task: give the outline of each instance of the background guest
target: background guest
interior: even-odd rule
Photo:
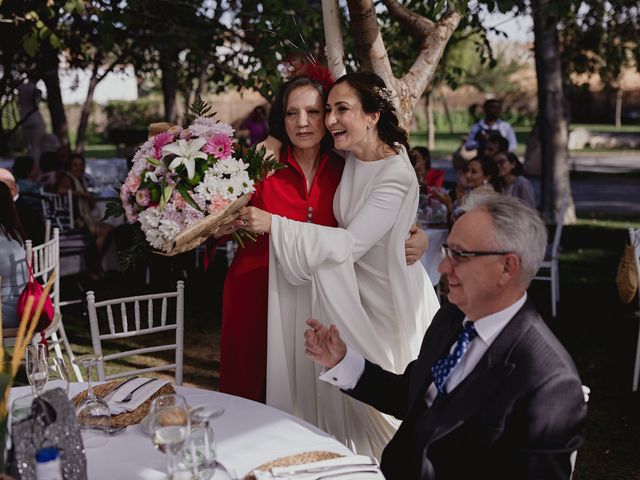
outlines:
[[[246,130],[245,135],[248,136],[248,146],[254,146],[266,139],[269,133],[269,127],[267,121],[267,117],[265,109],[263,106],[256,106],[247,118],[242,123],[240,126],[240,130]]]
[[[412,149],[411,152],[415,157],[416,160],[414,166],[420,184],[429,187],[436,187],[441,188],[444,183],[444,170],[434,169],[431,166],[431,154],[427,147],[421,146],[417,146]]]
[[[505,194],[518,198],[531,208],[536,209],[535,195],[533,187],[530,181],[523,176],[524,170],[522,165],[517,156],[511,152],[502,152],[495,156],[495,161],[499,169],[499,175],[503,180],[505,186],[504,191]]]
[[[468,150],[478,149],[480,151],[484,150],[485,144],[488,139],[491,132],[497,132],[508,141],[508,151],[515,151],[517,147],[517,140],[513,128],[506,122],[500,119],[501,107],[501,102],[497,99],[489,99],[483,104],[484,114],[484,118],[473,124],[466,140],[465,147]]]
[[[24,247],[25,235],[13,199],[13,194],[6,183],[0,181],[0,252],[0,270],[1,282],[2,318],[3,328],[14,328],[20,323],[16,310],[19,295],[23,290],[29,278],[27,267],[25,262],[26,254]]]
[[[21,197],[35,209],[41,211],[40,198],[40,185],[37,181],[38,173],[33,157],[27,156],[22,156],[15,159],[12,168],[12,172],[15,178],[18,189]]]
[[[28,200],[22,196],[15,179],[13,175],[9,170],[0,168],[0,182],[4,184],[9,188],[14,204],[20,220],[22,231],[27,239],[31,239],[34,245],[38,245],[43,243],[45,239],[45,225],[40,204],[35,209]]]
[[[480,151],[479,156],[488,159],[494,159],[497,154],[501,152],[507,152],[509,144],[506,138],[505,138],[497,132],[490,132],[487,137],[484,147]]]

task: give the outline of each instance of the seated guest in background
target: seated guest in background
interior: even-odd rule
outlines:
[[[502,136],[496,132],[491,132],[488,137],[484,145],[484,148],[480,150],[479,156],[488,159],[494,159],[497,154],[501,152],[508,152],[508,141]]]
[[[381,467],[387,480],[512,479],[569,479],[572,471],[570,457],[584,442],[582,432],[587,410],[578,374],[572,359],[527,298],[527,289],[544,258],[547,241],[546,227],[535,210],[501,195],[474,193],[468,196],[462,208],[465,212],[452,227],[439,270],[448,277],[450,302],[439,310],[425,335],[419,355],[401,375],[387,372],[346,347],[335,325],[326,326],[315,320],[307,321],[311,329],[305,333],[307,355],[325,368],[320,378],[341,388],[345,393],[404,421],[382,454]]]
[[[505,194],[518,198],[531,208],[536,209],[535,195],[533,187],[530,181],[523,176],[524,170],[522,165],[518,158],[514,153],[508,152],[500,152],[495,156],[495,161],[499,169],[499,175],[503,180],[505,186],[504,191]]]
[[[71,158],[68,170],[63,172],[59,179],[56,189],[57,193],[65,194],[71,189],[74,200],[74,207],[76,228],[88,230],[95,238],[97,250],[100,255],[103,252],[107,237],[113,229],[112,225],[99,221],[99,214],[95,208],[95,201],[85,182],[85,169],[86,163],[84,157],[80,154],[73,154]]]
[[[244,131],[245,136],[248,137],[248,146],[254,146],[266,139],[269,133],[269,129],[266,112],[264,106],[256,106],[247,118],[242,123],[240,126],[240,132]]]
[[[478,149],[479,153],[483,151],[491,133],[496,132],[507,140],[507,151],[515,151],[517,147],[517,140],[513,128],[506,122],[500,119],[500,115],[502,106],[498,99],[490,99],[485,101],[483,106],[484,112],[484,118],[473,124],[466,141],[465,146],[466,150],[471,150]]]
[[[60,158],[58,153],[53,151],[46,151],[41,154],[39,163],[40,169],[40,175],[37,181],[46,192],[54,192],[60,175],[61,169]]]
[[[13,199],[13,194],[6,183],[0,181],[0,253],[0,266],[2,309],[2,328],[13,328],[18,326],[19,320],[16,310],[19,295],[23,290],[29,278],[27,267],[25,262],[26,254],[24,247],[24,232]]]
[[[431,155],[429,149],[423,146],[413,147],[411,151],[416,160],[414,167],[418,176],[418,180],[421,185],[425,185],[427,187],[436,187],[441,188],[444,183],[444,170],[435,169],[431,168]]]
[[[21,231],[26,235],[26,239],[32,240],[34,246],[44,243],[45,237],[45,224],[41,210],[41,205],[38,205],[37,209],[32,206],[30,201],[22,196],[15,179],[12,173],[6,169],[0,168],[0,183],[6,184],[9,189],[14,202],[14,206],[18,213],[21,224]]]
[[[40,189],[40,185],[37,181],[38,176],[38,172],[33,158],[29,156],[24,156],[15,158],[12,170],[21,198],[35,209],[41,211]]]
[[[477,157],[469,162],[466,174],[467,185],[467,189],[463,194],[463,198],[470,192],[475,190],[489,192],[502,192],[502,183],[498,175],[498,168],[496,164],[493,160],[486,159],[482,157]]]

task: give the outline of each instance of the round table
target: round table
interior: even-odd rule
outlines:
[[[347,447],[315,427],[286,413],[262,404],[241,398],[213,391],[188,387],[176,387],[177,392],[185,397],[189,405],[213,404],[225,408],[225,413],[212,420],[216,437],[218,460],[226,468],[216,472],[215,479],[243,478],[257,466],[283,456],[316,450],[330,451],[345,455],[354,455]],[[139,425],[132,425],[124,432],[110,438],[108,443],[102,447],[86,449],[88,479],[95,480],[108,479],[113,480],[126,479],[155,480],[165,479],[165,459],[163,454],[154,448],[148,436]],[[31,387],[11,388],[11,400],[30,393]],[[70,398],[86,387],[86,383],[71,383],[70,388]]]

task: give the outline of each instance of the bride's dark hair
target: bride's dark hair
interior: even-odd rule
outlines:
[[[344,75],[337,80],[334,85],[345,82],[356,91],[361,102],[364,112],[369,113],[374,113],[379,112],[380,116],[376,127],[380,139],[390,147],[395,149],[395,143],[401,143],[409,152],[408,136],[406,131],[400,125],[391,98],[391,92],[386,86],[384,81],[377,74],[369,72],[356,72]]]

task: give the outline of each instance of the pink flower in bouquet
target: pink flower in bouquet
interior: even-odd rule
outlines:
[[[208,140],[207,144],[203,147],[203,151],[206,153],[212,154],[215,158],[220,159],[228,157],[234,153],[231,141],[229,137],[223,134],[215,134]]]
[[[182,210],[186,208],[187,204],[185,200],[180,194],[180,193],[174,190],[171,197],[171,203],[175,206],[175,210],[176,209]]]
[[[155,158],[159,160],[162,158],[162,148],[166,145],[173,142],[174,138],[174,135],[168,131],[156,135],[154,138],[154,144]]]
[[[129,191],[131,193],[135,192],[139,187],[141,181],[139,176],[137,175],[129,175],[126,180],[124,185],[125,189]]]
[[[142,207],[148,207],[150,204],[150,199],[151,201],[149,189],[144,188],[139,190],[135,193],[136,203]]]
[[[211,197],[209,202],[208,209],[209,213],[215,213],[223,209],[229,205],[231,201],[219,195],[215,195]]]
[[[189,129],[186,129],[181,132],[180,133],[179,137],[181,138],[179,139],[190,140],[192,136],[192,134]]]

